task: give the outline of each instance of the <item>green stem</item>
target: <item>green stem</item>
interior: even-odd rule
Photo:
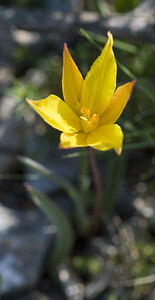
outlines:
[[[80,186],[79,186],[81,194],[83,195],[83,203],[85,207],[86,211],[90,205],[90,181],[91,183],[90,179],[89,164],[89,156],[87,151],[87,154],[85,149],[80,149],[80,151],[82,155],[80,157],[80,174],[79,178]]]
[[[90,160],[93,177],[94,181],[95,189],[95,199],[93,215],[93,231],[97,229],[97,225],[98,225],[100,211],[101,207],[102,199],[102,185],[100,173],[97,164],[95,151],[94,149],[90,147]]]
[[[82,193],[86,191],[87,191],[86,180],[88,176],[89,171],[87,170],[89,170],[89,166],[88,155],[86,155],[84,151],[86,150],[84,149],[80,149],[80,151],[82,155],[80,157],[80,178],[79,176],[80,184],[80,189]]]

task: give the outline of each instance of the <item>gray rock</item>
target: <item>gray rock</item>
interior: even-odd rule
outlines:
[[[84,298],[84,285],[78,277],[77,275],[71,267],[65,264],[59,266],[58,275],[62,289],[68,300],[83,300]]]
[[[0,205],[0,264],[1,290],[1,295],[12,294],[17,293],[22,290],[26,290],[31,288],[35,286],[38,282],[42,273],[43,263],[47,252],[52,244],[55,227],[49,223],[49,222],[42,214],[37,211],[30,211],[26,212],[13,210]]]
[[[118,254],[118,250],[115,245],[107,241],[101,237],[94,237],[90,239],[89,240],[88,245],[86,249],[86,253],[99,254],[100,256],[105,258],[107,256],[114,257]]]
[[[22,148],[23,148],[23,138],[25,131],[25,123],[23,119],[17,120],[16,116],[15,118],[15,113],[17,104],[17,100],[13,97],[8,95],[5,95],[0,98],[0,173],[4,173],[9,172],[17,165],[17,161],[15,159],[15,155],[19,154],[20,153]],[[2,83],[3,85],[3,82],[0,77],[1,84]],[[1,74],[1,68],[0,70],[0,76]]]
[[[142,197],[136,197],[134,200],[134,204],[133,204],[139,214],[143,216],[143,217],[147,219],[151,219],[153,218],[155,214],[155,210],[154,199],[153,197],[147,197],[146,199],[146,195],[144,200]]]
[[[110,270],[106,270],[98,276],[86,285],[85,292],[85,296],[84,298],[85,300],[98,299],[99,296],[104,294],[108,287],[109,287],[111,279],[111,272]]]
[[[41,292],[38,290],[33,291],[24,296],[19,296],[21,297],[14,299],[17,300],[65,300],[67,299],[60,290],[55,290],[55,287],[54,289],[52,285],[51,288],[52,292],[50,294],[49,292],[47,293]]]
[[[1,44],[0,51],[0,57],[2,61],[8,61],[15,48],[15,44],[12,38],[12,36],[10,28],[6,26],[3,26],[1,23],[1,19],[0,21],[0,46]]]
[[[57,11],[59,10],[65,12],[72,12],[70,11],[76,12],[80,12],[81,9],[82,11],[83,6],[83,2],[80,0],[70,0],[60,1],[50,0],[46,0],[45,5],[46,8],[51,10],[53,11]]]
[[[19,154],[21,151],[23,143],[23,137],[25,126],[24,122],[21,120],[17,122],[17,120],[13,117],[8,120],[4,120],[4,121],[0,123],[0,167],[1,173],[5,172],[9,172],[17,163],[15,159],[15,155]]]
[[[3,92],[4,88],[5,88],[10,84],[13,74],[13,67],[7,62],[5,62],[1,60],[2,58],[0,60],[0,90],[2,90]],[[0,115],[1,113],[1,108],[0,110]],[[0,102],[2,101],[0,98]],[[4,103],[5,105],[5,100]],[[7,109],[7,106],[6,107]]]
[[[18,102],[17,103],[17,99],[11,95],[3,95],[0,99],[0,119],[3,123],[4,122],[11,119],[13,116],[16,110]],[[2,84],[4,85],[6,80],[9,79],[7,80],[11,79],[8,77],[11,76],[11,70],[9,75],[9,68],[0,68],[0,84]],[[3,76],[3,77],[1,76],[2,74]],[[2,124],[1,125],[2,127]]]

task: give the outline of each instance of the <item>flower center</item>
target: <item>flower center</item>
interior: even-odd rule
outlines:
[[[90,110],[88,108],[84,107],[82,107],[81,110],[82,116],[80,116],[81,121],[82,125],[82,128],[85,133],[87,133],[94,130],[98,125],[99,121],[99,116],[100,115],[96,114],[91,115]]]

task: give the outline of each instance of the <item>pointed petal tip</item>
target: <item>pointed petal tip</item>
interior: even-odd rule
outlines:
[[[34,108],[34,106],[35,108],[38,101],[30,99],[31,98],[26,98],[26,100],[29,105]]]
[[[136,83],[136,80],[133,80],[129,82],[126,84],[131,86],[131,90],[130,95],[130,97],[133,91],[133,89]]]
[[[133,89],[136,83],[136,80],[132,80],[133,85]]]
[[[117,148],[119,149],[115,149],[116,152],[119,157],[122,153],[122,147]]]
[[[133,81],[129,82],[131,84],[131,88],[129,96],[127,100],[127,104],[130,99],[135,85],[136,81],[137,80],[131,80]]]
[[[26,98],[26,101],[30,104],[31,104],[33,100],[29,99],[31,98]]]
[[[110,41],[112,44],[113,46],[113,36],[111,32],[109,31],[108,30],[107,35],[110,40]]]
[[[61,142],[60,142],[58,146],[58,150],[61,150],[66,149],[62,147]]]
[[[132,80],[131,83],[133,84],[133,88],[136,83],[136,80]]]
[[[109,30],[107,33],[108,37],[111,37],[112,35],[112,34]]]
[[[64,43],[63,52],[63,53],[68,52],[69,52],[68,48],[67,43]]]
[[[70,56],[70,53],[68,49],[67,43],[64,43],[63,52],[63,66],[66,58],[66,57]]]

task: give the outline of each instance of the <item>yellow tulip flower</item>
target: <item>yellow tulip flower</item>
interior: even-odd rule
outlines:
[[[113,47],[113,35],[108,31],[108,39],[106,44],[100,55],[95,61],[84,79],[72,58],[67,48],[67,44],[64,44],[63,59],[62,89],[63,91],[64,101],[55,95],[51,95],[44,99],[36,101],[27,98],[28,102],[49,125],[62,132],[60,138],[60,143],[59,147],[64,149],[79,147],[84,147],[89,146],[102,151],[108,150],[114,148],[117,154],[121,154],[122,150],[123,134],[121,127],[115,123],[121,114],[131,95],[135,82],[134,80],[121,86],[116,89],[116,79],[117,67],[112,47]]]

